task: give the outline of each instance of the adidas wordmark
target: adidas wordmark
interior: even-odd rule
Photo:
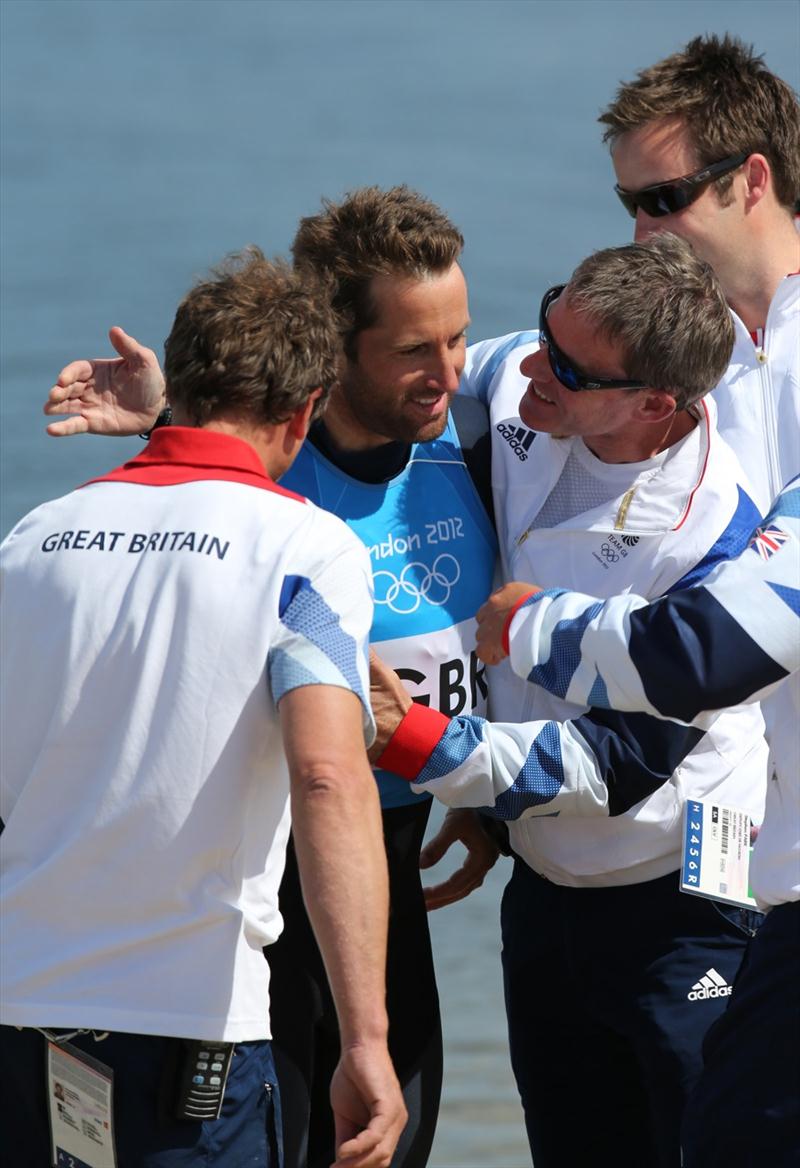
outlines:
[[[535,433],[523,426],[515,427],[505,423],[501,423],[496,426],[497,431],[511,447],[520,461],[526,461],[530,447],[535,437]]]
[[[690,1001],[702,1000],[710,998],[716,998],[730,995],[732,991],[731,987],[715,969],[711,968],[698,982],[694,984],[687,996]]]

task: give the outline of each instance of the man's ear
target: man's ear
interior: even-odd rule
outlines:
[[[763,154],[753,153],[746,161],[743,168],[743,173],[746,181],[745,194],[745,205],[747,209],[757,205],[773,185],[770,162]]]
[[[288,433],[294,439],[302,443],[306,438],[315,404],[322,394],[322,389],[318,388],[311,392],[304,405],[298,408],[288,421]]]
[[[664,421],[678,411],[675,398],[666,391],[658,390],[645,390],[640,392],[634,411],[634,418],[638,421],[649,423],[655,423]]]

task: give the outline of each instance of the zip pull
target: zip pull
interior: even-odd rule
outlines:
[[[764,329],[760,327],[750,333],[755,347],[755,353],[757,361],[761,364],[766,364],[768,359],[764,347]]]

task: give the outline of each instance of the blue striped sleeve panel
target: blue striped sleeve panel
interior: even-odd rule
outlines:
[[[768,523],[780,517],[788,519],[800,519],[800,475],[798,475],[786,486],[774,502],[764,522]]]
[[[783,492],[766,518],[757,524],[738,558],[717,564],[698,587],[673,593],[651,604],[635,596],[615,597],[603,603],[581,594],[558,591],[537,594],[515,617],[511,629],[511,664],[518,676],[531,679],[578,704],[603,705],[622,710],[642,710],[700,725],[708,724],[708,712],[755,699],[800,665],[800,486],[793,484]],[[568,661],[566,668],[544,668],[552,661]]]
[[[369,706],[363,667],[359,668],[361,651],[357,640],[343,628],[338,614],[307,577],[287,575],[282,589],[279,606],[280,623],[278,635],[269,655],[268,673],[271,692],[276,703],[291,689],[310,684],[332,685],[353,691],[368,710]]]
[[[462,715],[452,719],[412,786],[419,793],[429,792],[451,807],[478,807],[494,818],[512,820],[534,815],[608,815],[608,792],[599,764],[585,738],[569,724],[541,721],[517,724],[489,722],[479,717]]]
[[[548,649],[541,653],[538,663],[531,668],[527,675],[527,680],[560,697],[566,697],[576,671],[581,662],[581,643],[585,629],[602,607],[600,601],[590,605],[576,618],[556,625]]]
[[[729,523],[700,561],[672,586],[668,590],[668,594],[694,586],[701,581],[720,563],[737,557],[747,546],[752,533],[760,519],[760,511],[743,489],[739,485],[737,505]]]
[[[510,663],[517,676],[535,684],[576,705],[609,708],[623,696],[619,709],[637,709],[642,696],[641,681],[628,652],[628,631],[631,612],[646,605],[647,601],[639,597],[621,596],[605,602],[576,592],[553,589],[540,592],[530,598],[515,614],[510,631]],[[608,623],[609,614],[613,614],[614,634],[601,642],[597,641],[597,625]],[[606,681],[606,670],[614,676],[613,695]],[[600,665],[593,649],[594,645],[603,659]]]

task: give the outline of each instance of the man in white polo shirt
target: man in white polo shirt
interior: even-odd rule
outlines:
[[[136,1166],[278,1164],[266,976],[262,950],[282,929],[276,900],[288,832],[290,792],[296,846],[310,912],[328,967],[342,1031],[342,1058],[331,1087],[340,1160],[364,1168],[387,1164],[404,1120],[404,1107],[387,1052],[384,989],[387,884],[377,796],[363,745],[375,733],[366,693],[366,643],[372,611],[368,554],[343,523],[274,483],[296,456],[335,367],[338,328],[328,304],[296,275],[253,250],[197,286],[180,305],[166,348],[166,373],[178,425],[156,433],[141,456],[22,519],[2,545],[3,694],[2,815],[4,829],[0,1128],[18,1166],[64,1163],[113,1164]]]

